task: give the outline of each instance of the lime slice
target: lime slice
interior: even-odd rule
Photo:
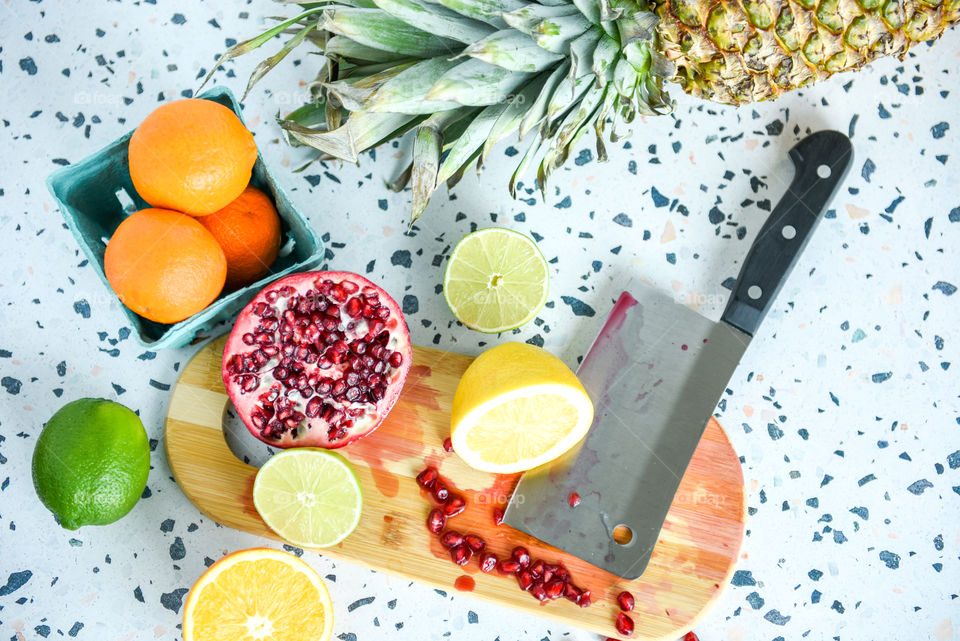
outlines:
[[[253,502],[263,521],[277,534],[288,542],[301,547],[327,547],[337,544],[348,536],[358,524],[362,509],[362,491],[358,480],[350,464],[341,456],[326,450],[311,448],[297,448],[284,451],[270,458],[260,469],[256,477],[253,489]]]
[[[480,332],[497,333],[516,328],[532,320],[547,300],[549,275],[546,261],[533,240],[522,234],[503,228],[489,228],[466,235],[455,247],[446,268],[443,289],[445,299],[454,316],[465,325]]]

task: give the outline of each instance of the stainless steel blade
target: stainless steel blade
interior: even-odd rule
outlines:
[[[707,422],[749,342],[750,336],[724,323],[714,322],[642,283],[622,294],[577,372],[595,404],[595,420],[581,447],[559,461],[523,475],[506,511],[505,520],[510,525],[628,580],[639,577],[646,567],[670,505]],[[567,500],[573,491],[580,495],[581,503],[573,509]]]

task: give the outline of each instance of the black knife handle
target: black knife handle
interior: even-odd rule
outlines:
[[[790,150],[789,155],[795,166],[795,175],[789,187],[760,230],[747,255],[728,303],[722,316],[723,321],[752,336],[756,332],[772,301],[777,295],[830,200],[843,180],[852,160],[852,146],[848,138],[840,132],[828,130],[815,133],[802,140]]]

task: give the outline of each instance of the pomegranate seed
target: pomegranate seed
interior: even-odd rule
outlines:
[[[617,601],[621,610],[625,612],[633,611],[635,604],[635,600],[632,594],[628,591],[623,591],[617,595]]]
[[[581,608],[589,607],[592,603],[590,590],[582,590],[582,591],[578,600],[577,603]]]
[[[306,417],[314,418],[318,416],[320,411],[321,405],[321,400],[317,397],[313,397],[308,403],[305,410]]]
[[[440,541],[443,546],[449,549],[462,546],[463,542],[463,535],[460,533],[452,530],[448,530],[440,536]]]
[[[697,635],[692,631],[686,633],[683,638],[682,641],[699,641],[699,639]]]
[[[254,375],[247,375],[241,383],[241,390],[244,392],[251,392],[255,390],[259,384],[259,378]]]
[[[497,565],[498,561],[495,554],[488,552],[481,557],[479,563],[479,568],[482,572],[487,573],[491,572]]]
[[[456,564],[460,566],[466,565],[472,557],[473,553],[467,546],[461,545],[451,549],[450,551],[451,557]]]
[[[525,568],[531,563],[531,558],[527,549],[521,546],[517,546],[511,551],[511,556],[521,567]]]
[[[450,437],[448,437],[444,439],[443,444],[443,448],[447,453],[453,452],[453,450],[452,441]]]
[[[559,565],[553,567],[555,577],[565,582],[569,581],[570,577],[569,572],[562,564],[557,564]]]
[[[634,623],[631,617],[624,613],[622,612],[617,614],[616,623],[616,628],[619,634],[626,636],[631,636],[634,631]]]
[[[245,333],[242,337],[242,342],[245,344],[249,345],[253,345],[254,343],[254,338],[253,334],[249,333]]]
[[[449,490],[442,482],[436,481],[431,489],[433,496],[437,501],[442,503],[447,501],[450,495]]]
[[[564,597],[568,600],[575,603],[579,601],[581,595],[581,591],[577,587],[573,585],[568,583],[565,587],[564,592]]]
[[[340,285],[347,294],[353,294],[359,291],[359,286],[355,283],[351,281],[347,280],[343,280]]]
[[[563,595],[565,585],[564,581],[556,580],[544,583],[544,587],[547,598],[552,600],[557,599]]]
[[[543,576],[545,565],[543,561],[538,559],[529,568],[535,577],[539,577]],[[519,557],[517,560],[520,561]]]
[[[390,357],[389,360],[390,365],[395,368],[400,367],[403,361],[403,355],[398,352],[393,352]]]
[[[540,601],[546,601],[548,598],[543,584],[539,583],[535,583],[530,589],[530,593]]]
[[[541,576],[541,581],[545,584],[549,583],[554,577],[554,572],[552,566],[546,565]]]
[[[568,500],[570,507],[574,508],[578,506],[581,502],[581,498],[579,494],[574,492],[569,495]]]
[[[466,507],[466,501],[460,494],[449,494],[449,496],[443,507],[443,511],[447,517],[453,517],[463,512]]]
[[[485,541],[480,537],[476,535],[470,534],[464,535],[464,541],[467,546],[471,548],[474,553],[479,553],[484,550],[485,546]]]
[[[499,526],[503,523],[504,517],[504,509],[497,507],[499,508],[494,508],[493,513],[493,518],[495,525]]]
[[[535,578],[529,570],[525,569],[516,574],[519,588],[524,591],[529,591],[535,582]]]
[[[433,509],[429,514],[427,518],[427,527],[430,532],[437,534],[443,529],[446,523],[446,517],[440,509]]]
[[[515,574],[521,567],[517,561],[510,559],[505,559],[498,562],[497,568],[500,573],[505,575],[510,574]]]
[[[416,480],[419,486],[424,489],[429,489],[433,487],[438,477],[438,473],[436,469],[432,467],[428,467],[422,471],[417,475]]]
[[[356,317],[360,315],[362,308],[362,304],[358,298],[351,298],[347,303],[345,307],[346,312],[352,317]]]

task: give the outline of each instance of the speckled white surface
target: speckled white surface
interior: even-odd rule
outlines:
[[[954,30],[935,46],[771,103],[736,110],[702,103],[679,95],[676,116],[634,123],[634,135],[601,166],[587,150],[554,177],[545,204],[536,199],[529,182],[524,201],[511,201],[504,185],[513,167],[508,146],[501,146],[479,181],[467,175],[451,198],[439,191],[414,236],[403,235],[410,193],[392,194],[382,186],[400,168],[399,148],[384,147],[355,166],[313,166],[302,174],[291,173],[303,157],[278,141],[273,117],[298,103],[297,84],[311,79],[316,59],[300,50],[260,84],[247,101],[245,115],[266,158],[318,230],[329,233],[329,265],[378,279],[403,302],[415,342],[473,354],[504,339],[540,342],[575,366],[627,276],[640,276],[717,316],[746,249],[790,177],[774,168],[803,133],[831,127],[852,135],[855,164],[737,373],[717,413],[743,460],[750,510],[748,534],[734,583],[697,631],[701,639],[949,639],[957,637],[960,576],[960,405],[956,373],[960,271],[960,144],[960,35]],[[153,454],[148,497],[116,525],[69,532],[59,528],[34,495],[28,463],[44,421],[68,399],[104,395],[139,410],[152,438],[160,439],[169,387],[194,349],[149,353],[133,342],[117,303],[106,293],[64,226],[42,179],[64,161],[75,162],[132,128],[159,103],[195,87],[230,38],[249,37],[284,7],[263,0],[244,5],[125,2],[8,2],[0,5],[0,229],[3,239],[0,320],[0,638],[177,639],[182,595],[212,559],[265,541],[214,525],[197,512],[173,483],[160,443]],[[455,594],[445,594],[308,553],[303,557],[331,580],[338,639],[589,639],[595,637]],[[553,268],[550,304],[535,322],[510,336],[486,337],[456,325],[438,293],[446,253],[464,233],[496,222],[535,236]],[[216,78],[240,94],[256,61],[251,57],[231,64]]]

